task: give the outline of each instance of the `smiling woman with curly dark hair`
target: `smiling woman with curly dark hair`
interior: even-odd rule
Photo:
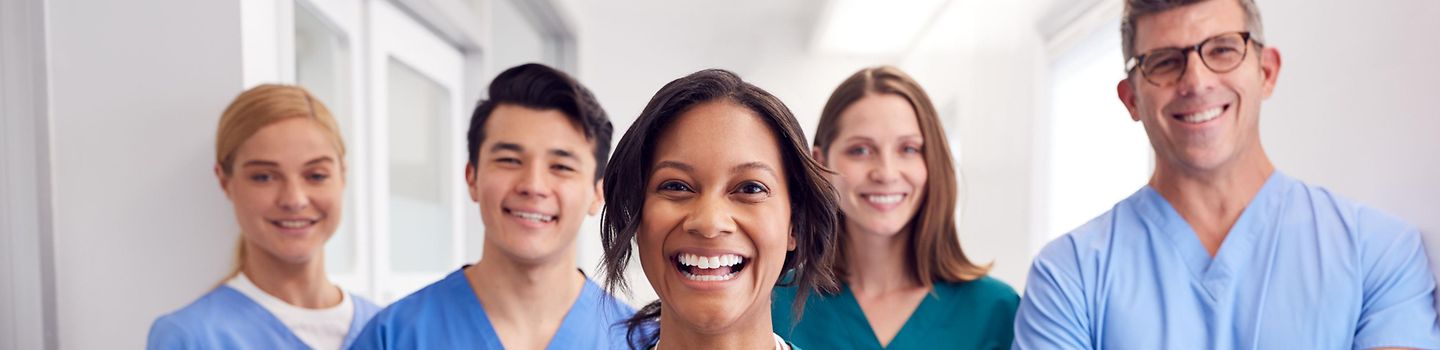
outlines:
[[[799,124],[781,100],[725,70],[704,70],[668,83],[655,95],[620,141],[605,175],[606,208],[602,218],[604,250],[603,275],[610,290],[627,289],[623,274],[632,254],[638,257],[647,278],[661,299],[644,307],[627,324],[632,342],[660,349],[720,349],[795,348],[771,331],[771,294],[776,284],[794,285],[802,293],[834,290],[834,278],[828,267],[833,258],[837,215],[836,195],[821,166],[811,159]],[[804,297],[791,306],[801,310]]]

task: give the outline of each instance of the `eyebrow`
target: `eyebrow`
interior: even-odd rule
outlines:
[[[842,140],[848,142],[858,140],[862,141],[875,142],[875,140],[867,136],[859,136],[857,135],[848,137]],[[905,134],[897,137],[897,139],[919,138],[923,140],[923,134]]]
[[[557,157],[573,159],[577,161],[579,160],[579,157],[571,151],[562,149],[552,149],[548,152],[552,155]]]
[[[664,161],[660,161],[656,163],[652,172],[657,171],[664,168],[671,168],[679,170],[684,172],[691,173],[695,171],[694,167],[684,163],[673,161],[666,160]]]
[[[772,167],[767,164],[758,161],[756,162],[749,162],[732,167],[731,173],[740,173],[749,170],[759,170],[769,172],[773,176],[779,178],[778,173]]]
[[[511,151],[520,153],[524,153],[524,147],[518,144],[502,142],[498,142],[490,148],[490,153],[495,153],[503,151]]]
[[[519,153],[525,153],[525,148],[517,143],[498,142],[490,148],[490,153],[496,153],[504,151],[511,151]],[[568,150],[556,148],[551,148],[548,153],[554,156],[573,159],[578,161],[579,157],[575,153]]]
[[[265,166],[278,167],[279,163],[274,161],[264,160],[250,160],[241,165],[242,167],[257,166]],[[333,158],[329,156],[322,156],[306,162],[303,166],[309,166],[321,163],[330,162],[334,162]]]

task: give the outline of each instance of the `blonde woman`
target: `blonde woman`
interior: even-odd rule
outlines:
[[[326,278],[323,246],[339,226],[345,176],[344,147],[336,121],[323,104],[299,86],[262,85],[241,93],[222,114],[217,134],[215,172],[219,185],[232,204],[241,233],[235,269],[222,284],[181,310],[158,318],[151,327],[148,344],[149,349],[304,349],[347,349],[363,325],[379,310],[373,303],[347,293]]]

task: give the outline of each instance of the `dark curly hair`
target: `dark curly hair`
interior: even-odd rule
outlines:
[[[634,241],[641,222],[648,178],[653,166],[656,143],[663,130],[679,116],[695,106],[712,101],[729,101],[755,112],[779,139],[789,196],[794,204],[790,219],[790,232],[795,236],[797,247],[786,254],[780,286],[794,285],[799,290],[792,308],[801,315],[806,297],[811,291],[832,292],[837,290],[836,279],[828,266],[834,261],[838,208],[836,191],[826,175],[830,173],[811,157],[801,127],[790,111],[778,98],[724,70],[709,68],[670,82],[658,91],[619,142],[604,178],[605,209],[601,219],[604,254],[601,269],[607,291],[629,291],[623,274],[634,250]],[[626,324],[631,345],[653,343],[658,336],[658,327],[648,327],[660,317],[660,301],[656,300],[640,309]],[[702,147],[723,147],[723,145],[696,145]]]

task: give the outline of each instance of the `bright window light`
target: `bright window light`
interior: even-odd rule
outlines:
[[[819,22],[814,47],[818,52],[826,54],[881,55],[898,54],[909,47],[948,1],[942,0],[871,1],[863,0],[832,0],[826,4]]]

